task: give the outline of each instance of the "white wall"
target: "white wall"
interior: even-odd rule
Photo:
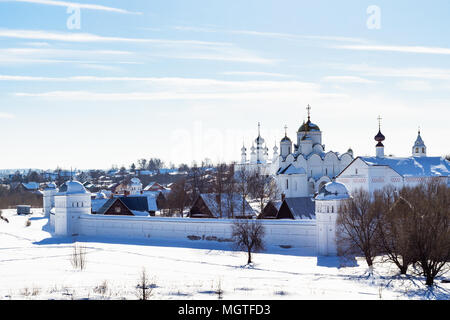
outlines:
[[[123,238],[134,238],[139,239],[148,238],[152,238],[172,240],[187,240],[187,237],[191,235],[200,237],[214,236],[227,239],[231,238],[233,220],[170,218],[150,217],[137,217],[107,216],[83,214],[79,217],[77,234],[85,236],[99,236]],[[259,220],[265,227],[266,232],[265,241],[266,245],[289,245],[296,248],[308,248],[315,252],[316,248],[316,224],[315,220]]]

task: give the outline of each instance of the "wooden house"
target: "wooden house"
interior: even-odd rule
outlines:
[[[188,217],[193,218],[251,218],[255,216],[254,211],[245,199],[243,200],[241,195],[237,194],[233,194],[230,198],[227,194],[220,194],[211,193],[209,194],[200,194],[197,198],[189,212]],[[242,203],[244,200],[244,212],[242,215]]]
[[[279,219],[315,219],[315,205],[314,200],[310,197],[295,197],[293,198],[285,198],[281,205],[276,218]]]

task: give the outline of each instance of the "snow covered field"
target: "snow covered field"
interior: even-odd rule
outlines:
[[[9,223],[0,220],[0,299],[137,299],[136,289],[141,271],[145,267],[148,277],[153,282],[152,299],[218,299],[217,289],[223,290],[222,299],[450,299],[450,285],[436,281],[437,286],[432,292],[427,289],[422,278],[416,276],[398,277],[396,267],[387,263],[377,263],[374,276],[368,278],[364,261],[358,260],[356,266],[341,267],[337,258],[319,257],[294,249],[271,247],[264,253],[255,254],[253,266],[245,266],[246,253],[231,251],[230,244],[211,241],[186,241],[169,243],[152,239],[140,241],[100,238],[77,237],[73,239],[52,237],[47,228],[48,219],[44,218],[40,210],[34,209],[30,217],[16,215],[14,210],[2,210]],[[84,270],[75,270],[70,261],[75,243],[86,248],[86,266]],[[32,225],[25,226],[29,218]]]

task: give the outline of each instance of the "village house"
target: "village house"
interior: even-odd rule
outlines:
[[[241,195],[237,194],[230,195],[226,194],[207,193],[209,194],[200,194],[189,211],[188,217],[193,218],[252,218],[256,215],[254,211],[245,199],[243,199]],[[244,212],[242,213],[243,203],[244,205]]]

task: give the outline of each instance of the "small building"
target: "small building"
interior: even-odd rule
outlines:
[[[246,200],[242,198],[242,196],[238,194],[234,194],[230,197],[226,194],[220,194],[210,193],[208,194],[200,194],[190,210],[188,217],[193,218],[242,218],[246,219],[255,217],[255,213]],[[242,208],[244,202],[244,212],[242,215]]]
[[[26,192],[38,193],[39,192],[40,184],[36,182],[30,182],[26,183],[21,183],[17,185],[16,189],[17,191]]]
[[[31,206],[27,205],[17,205],[17,214],[19,215],[23,215],[21,214],[26,215],[31,214]]]
[[[276,218],[281,219],[315,219],[315,203],[313,198],[309,197],[296,197],[294,198],[285,198],[281,205]]]
[[[162,191],[166,190],[166,188],[160,184],[156,182],[150,182],[144,189],[145,193],[147,191],[153,192],[151,191]]]
[[[280,208],[283,202],[280,200],[270,200],[266,205],[263,210],[261,214],[258,217],[258,219],[276,219]]]
[[[134,215],[130,209],[126,206],[120,198],[112,198],[114,199],[109,199],[105,202],[101,208],[100,207],[96,213],[96,214],[103,215],[113,215],[128,216],[132,216]]]

